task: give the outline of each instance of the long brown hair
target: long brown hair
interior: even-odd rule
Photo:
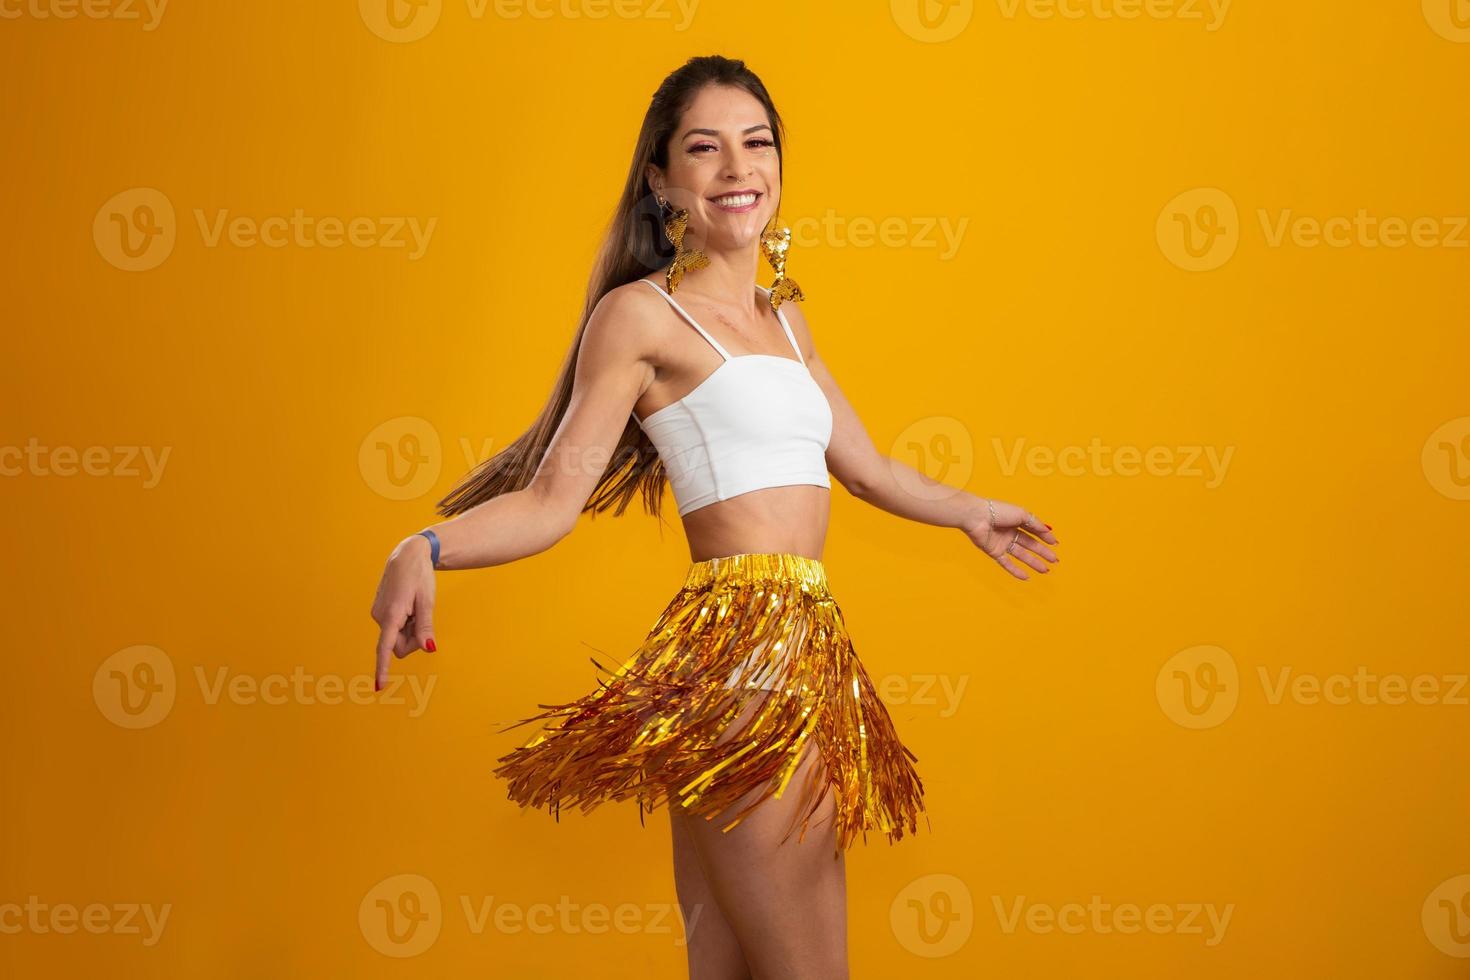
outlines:
[[[625,183],[593,268],[580,320],[549,399],[531,427],[513,443],[472,469],[437,505],[438,513],[452,517],[500,494],[525,488],[531,482],[570,402],[579,347],[592,312],[606,293],[670,262],[674,251],[663,232],[662,216],[645,175],[649,162],[667,168],[669,143],[685,109],[705,86],[714,84],[741,88],[760,101],[767,112],[780,167],[784,135],[782,122],[761,80],[741,61],[716,55],[694,57],[667,76],[653,95],[642,124]],[[655,449],[631,414],[607,468],[581,511],[595,514],[615,505],[614,517],[621,515],[641,488],[645,510],[659,517],[666,474]]]

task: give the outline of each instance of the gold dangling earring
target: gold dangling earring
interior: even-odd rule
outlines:
[[[785,264],[790,243],[791,232],[789,227],[777,227],[777,215],[774,214],[760,237],[760,246],[766,259],[776,272],[776,277],[769,292],[769,301],[773,311],[778,311],[780,305],[784,300],[801,301],[806,298],[799,285],[785,274]]]
[[[666,275],[666,284],[668,292],[672,294],[677,288],[686,272],[708,266],[711,262],[706,254],[696,249],[685,249],[683,243],[690,213],[686,207],[674,211],[666,216],[663,223],[666,236],[676,250]],[[661,212],[668,206],[668,202],[659,196],[658,201]]]

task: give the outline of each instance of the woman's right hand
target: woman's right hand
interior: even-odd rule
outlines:
[[[1050,526],[1022,507],[1002,501],[980,498],[986,506],[977,509],[975,517],[964,524],[963,529],[972,542],[1009,573],[1023,581],[1030,578],[1018,566],[1023,563],[1044,574],[1051,570],[1043,561],[1055,563],[1061,560],[1050,546],[1060,544]]]
[[[375,674],[375,692],[387,684],[390,651],[400,659],[421,648],[431,653],[436,651],[432,625],[432,615],[436,584],[428,539],[416,533],[398,544],[387,561],[370,614],[381,630],[376,651]]]

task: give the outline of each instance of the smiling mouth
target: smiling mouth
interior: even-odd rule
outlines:
[[[745,212],[754,209],[762,194],[756,191],[744,191],[727,193],[709,199],[714,206],[724,211],[736,213]]]

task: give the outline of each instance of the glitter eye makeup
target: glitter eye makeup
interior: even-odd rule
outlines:
[[[746,142],[747,147],[756,150],[774,149],[774,141],[763,138],[757,138]],[[717,150],[718,148],[714,143],[703,142],[686,148],[689,153],[702,153],[707,150]]]
[[[743,139],[745,147],[752,152],[768,155],[776,149],[774,134],[768,124],[761,123],[739,129],[739,138]],[[717,130],[710,128],[692,128],[684,131],[684,138],[695,137],[695,141],[684,147],[684,155],[688,157],[697,157],[720,151],[720,138]]]

